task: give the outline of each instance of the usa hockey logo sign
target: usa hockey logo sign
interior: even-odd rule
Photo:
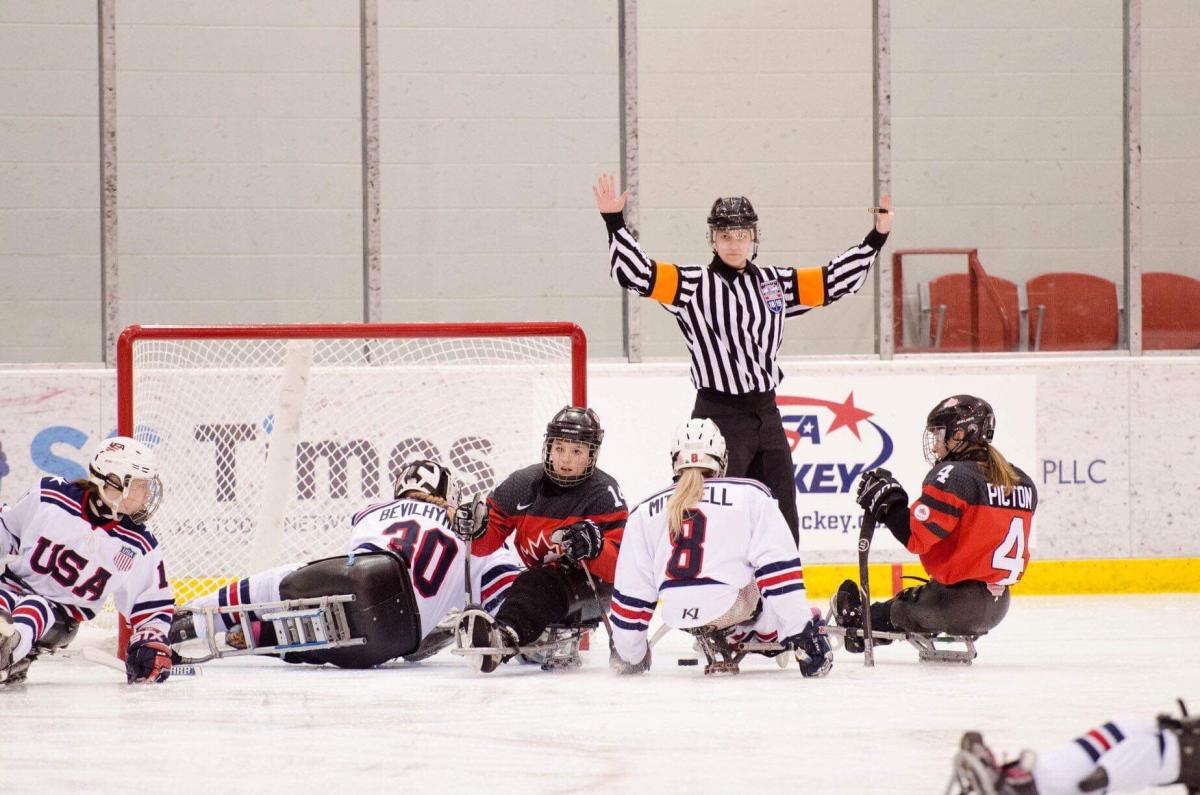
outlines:
[[[773,313],[778,314],[783,310],[784,304],[782,289],[779,283],[775,281],[765,281],[759,286],[760,294],[766,304],[767,308]]]
[[[858,406],[852,390],[842,401],[806,396],[777,396],[785,433],[792,448],[796,487],[800,494],[850,495],[861,473],[882,465],[891,457],[894,447],[891,435],[878,423],[872,420],[874,413]]]

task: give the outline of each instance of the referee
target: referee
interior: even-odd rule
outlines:
[[[792,451],[784,432],[773,390],[784,377],[777,361],[784,321],[859,291],[891,228],[890,196],[883,196],[873,229],[862,242],[821,267],[803,268],[760,266],[754,262],[758,246],[757,215],[746,197],[717,198],[708,217],[709,241],[715,254],[708,266],[671,264],[648,259],[622,220],[628,192],[618,194],[612,175],[599,176],[592,190],[608,230],[611,276],[622,288],[657,301],[675,317],[690,350],[692,380],[698,392],[691,416],[712,418],[728,442],[728,476],[756,478],[774,492],[794,537],[799,541]]]

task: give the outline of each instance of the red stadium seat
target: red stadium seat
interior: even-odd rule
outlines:
[[[927,333],[933,350],[946,351],[971,351],[971,310],[969,304],[969,275],[965,273],[948,273],[931,280],[920,289],[921,317],[921,331]],[[1016,283],[994,276],[988,278],[998,294],[1008,321],[1007,332],[1000,312],[986,290],[981,292],[979,326],[980,344],[978,349],[982,351],[1016,351],[1019,346],[1019,310],[1018,289]]]
[[[1200,280],[1180,274],[1160,272],[1143,273],[1142,282],[1143,312],[1142,317],[1143,349],[1148,350],[1172,350],[1200,349]]]
[[[1026,285],[1029,308],[1029,337],[1033,350],[1057,351],[1080,350],[1115,350],[1119,343],[1119,313],[1117,287],[1111,280],[1089,274],[1060,272],[1044,274],[1029,280]]]

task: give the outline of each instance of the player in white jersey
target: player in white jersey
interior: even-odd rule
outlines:
[[[74,635],[80,621],[91,619],[111,595],[120,613],[130,619],[132,633],[126,652],[127,680],[162,682],[170,675],[170,657],[166,637],[176,604],[155,539],[144,526],[159,504],[163,492],[153,451],[132,438],[118,436],[104,440],[89,462],[88,478],[69,483],[57,477],[44,477],[13,505],[0,510],[0,631],[0,682],[22,681],[39,651],[64,647]]]
[[[358,598],[346,609],[351,626],[373,624],[365,645],[284,655],[288,662],[332,663],[341,667],[368,668],[394,658],[423,659],[451,642],[453,632],[438,630],[438,624],[446,615],[465,606],[466,545],[450,530],[460,495],[457,480],[449,469],[433,461],[419,460],[404,465],[397,478],[392,501],[367,507],[351,518],[351,535],[345,547],[346,555],[306,564],[288,564],[232,581],[214,593],[189,603],[188,608],[235,606],[354,592]],[[472,599],[494,613],[520,570],[515,553],[505,545],[486,557],[475,559],[470,568]],[[173,644],[206,635],[208,619],[203,611],[191,610],[181,615],[172,631]],[[275,628],[268,622],[259,622],[255,610],[247,611],[256,631],[255,646],[276,645]],[[220,613],[221,629],[240,633],[241,624],[237,613]]]
[[[1025,750],[1013,761],[1000,764],[977,731],[965,733],[954,761],[954,772],[948,792],[958,795],[1074,795],[1078,793],[1140,792],[1148,788],[1183,784],[1189,793],[1200,793],[1200,718],[1189,715],[1180,700],[1182,716],[1161,715],[1154,721],[1142,719],[1117,719],[1098,725],[1072,740],[1041,753]]]
[[[789,529],[772,494],[756,480],[725,478],[726,444],[713,420],[698,418],[686,422],[678,429],[671,452],[676,484],[644,501],[630,515],[618,560],[610,616],[613,629],[613,669],[620,673],[639,673],[650,668],[650,655],[646,633],[657,603],[668,626],[698,633],[717,631],[738,642],[755,641],[777,643],[795,652],[804,676],[823,676],[831,669],[832,657],[820,613],[808,605],[801,565]]]

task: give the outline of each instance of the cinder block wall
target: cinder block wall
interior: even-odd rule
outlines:
[[[124,0],[117,5],[121,286],[123,323],[346,322],[362,318],[361,144],[359,133],[358,3],[352,0],[171,3]],[[619,168],[617,17],[612,1],[429,4],[379,0],[384,320],[573,319],[585,326],[594,356],[620,355],[620,293],[607,277],[604,234],[588,189],[596,173]],[[929,0],[892,4],[893,165],[898,219],[890,247],[977,246],[988,270],[1018,281],[1050,269],[1076,269],[1121,279],[1121,2],[1062,0],[981,5]],[[763,219],[762,262],[816,265],[861,239],[871,224],[871,3],[654,1],[640,3],[641,236],[650,255],[681,262],[705,261],[704,215],[716,195],[749,194]],[[0,362],[93,362],[101,359],[95,3],[13,0],[0,6],[0,309],[7,321]],[[1188,0],[1164,0],[1143,5],[1144,267],[1200,275],[1200,252],[1191,229],[1200,164],[1196,107],[1200,106],[1200,7]],[[791,323],[784,349],[789,354],[869,354],[874,344],[873,283],[858,296]],[[645,354],[683,356],[679,331],[660,308],[644,303]],[[905,284],[911,299],[916,283],[962,264],[930,260],[915,265]]]
[[[101,357],[99,162],[96,8],[94,2],[48,3],[31,0],[14,0],[0,4],[0,314],[5,332],[0,337],[0,362],[41,362],[98,361]]]

